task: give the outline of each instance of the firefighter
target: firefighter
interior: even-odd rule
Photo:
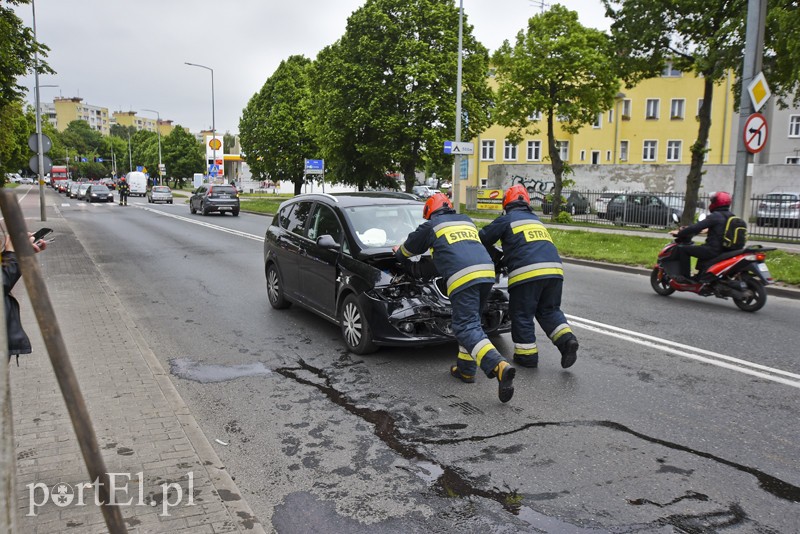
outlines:
[[[481,325],[481,312],[495,281],[495,267],[489,255],[479,240],[477,228],[468,216],[456,214],[449,199],[443,193],[435,193],[424,202],[423,217],[427,220],[410,234],[402,245],[394,248],[397,259],[401,262],[432,249],[433,261],[437,270],[447,283],[447,293],[452,305],[452,326],[454,334],[460,346],[457,361],[450,369],[451,375],[466,383],[474,383],[478,366],[489,378],[498,378],[498,395],[501,402],[508,402],[514,394],[513,379],[517,370],[506,361],[489,340]]]
[[[129,192],[129,187],[125,177],[121,177],[119,181],[117,188],[119,196],[119,205],[127,205],[128,194]]]
[[[512,324],[512,339],[515,345],[513,361],[522,367],[538,367],[538,350],[536,341],[534,317],[561,354],[561,367],[570,368],[577,360],[578,341],[560,308],[563,282],[563,271],[561,259],[548,231],[531,209],[528,191],[522,184],[516,184],[507,190],[503,200],[504,213],[480,231],[479,236],[484,246],[493,248],[495,243],[500,239],[503,250],[503,263],[509,274],[509,311]]]

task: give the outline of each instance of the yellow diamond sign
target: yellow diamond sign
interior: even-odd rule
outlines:
[[[771,96],[771,92],[762,71],[751,81],[751,82],[748,86],[748,90],[755,112],[759,111],[769,98]]]

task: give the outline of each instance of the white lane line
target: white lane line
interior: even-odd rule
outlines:
[[[167,217],[206,227],[234,235],[261,242],[263,243],[265,237],[248,233],[201,221],[165,212],[148,207],[144,205],[133,205],[137,208],[157,214],[161,216]]]
[[[629,330],[571,315],[566,315],[571,324],[598,333],[687,358],[790,386],[800,389],[800,375],[733,357]]]

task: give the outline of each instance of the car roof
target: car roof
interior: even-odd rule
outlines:
[[[322,193],[311,193],[298,195],[291,199],[286,201],[285,204],[292,203],[299,201],[320,201],[330,205],[344,208],[348,207],[367,206],[379,204],[397,204],[401,205],[406,204],[412,204],[421,205],[417,199],[412,195],[400,192],[349,192],[332,194]]]

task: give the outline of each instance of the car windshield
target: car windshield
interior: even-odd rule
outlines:
[[[171,191],[169,187],[165,186],[155,186],[152,188],[152,192],[157,193],[168,193]]]
[[[91,185],[89,184],[81,184],[78,189],[81,190],[85,191]]]
[[[419,203],[403,204],[376,206],[361,206],[346,208],[342,210],[350,221],[350,225],[354,233],[364,248],[378,248],[402,244],[409,233],[413,231],[425,221],[422,215],[423,204]]]
[[[96,186],[92,186],[92,192],[95,193],[108,193],[109,189],[104,185],[94,185]]]
[[[798,195],[792,194],[768,194],[764,199],[768,202],[793,202],[798,200]]]
[[[670,196],[659,196],[658,198],[666,205],[675,208],[682,209],[685,203],[683,198]]]

